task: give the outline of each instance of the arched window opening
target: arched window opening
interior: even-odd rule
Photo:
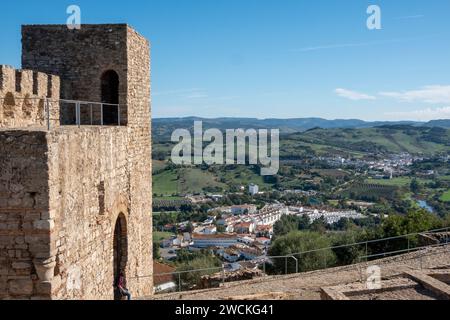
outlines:
[[[104,72],[101,78],[101,99],[103,104],[103,125],[118,125],[119,118],[118,109],[117,105],[119,104],[119,75],[113,70],[109,70]]]
[[[118,217],[115,224],[113,240],[113,261],[114,283],[117,285],[119,278],[121,273],[125,275],[125,270],[127,265],[128,255],[127,225],[125,216],[121,213]],[[116,286],[114,286],[114,299],[119,300],[121,299],[121,295]]]

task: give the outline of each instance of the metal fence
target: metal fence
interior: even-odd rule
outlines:
[[[172,280],[176,283],[177,291],[179,292],[192,290],[197,289],[199,284],[199,279],[203,276],[210,275],[216,275],[220,273],[220,283],[223,284],[226,282],[233,282],[231,281],[227,281],[227,274],[230,274],[235,271],[228,271],[229,267],[233,264],[229,263],[225,263],[220,267],[207,268],[199,269],[187,270],[165,273],[154,274],[153,277],[171,276]],[[270,260],[277,259],[287,259],[285,260],[292,259],[298,264],[298,260],[292,256],[266,256],[261,260],[265,260],[261,264],[263,271],[263,275],[265,275],[265,261]],[[144,278],[150,276],[142,276],[140,277],[135,277],[130,279]],[[288,274],[287,263],[286,265],[286,274]]]
[[[153,275],[155,276],[171,276],[176,282],[177,287],[179,292],[183,291],[185,289],[189,289],[196,284],[191,283],[183,276],[196,275],[200,277],[204,275],[217,273],[218,272],[222,272],[222,284],[225,280],[226,271],[224,266],[220,267],[199,269],[191,270],[179,271],[171,273],[163,273]]]
[[[418,269],[422,270],[427,268],[426,258],[438,255],[443,255],[442,251],[434,252],[430,252],[424,249],[444,248],[448,249],[449,257],[450,255],[450,242],[447,237],[447,242],[433,245],[423,246],[416,248],[401,250],[393,252],[378,254],[369,255],[360,257],[360,261],[357,266],[358,266],[360,275],[360,281],[364,283],[364,274],[363,269],[364,263],[366,267],[370,265],[370,260],[383,258],[387,255],[392,256],[408,253],[412,251],[418,251],[423,250],[419,254],[412,257],[405,257],[405,260],[396,264],[396,268],[405,267],[411,267],[412,261],[418,263]],[[443,264],[446,264],[445,260]]]
[[[429,248],[444,247],[450,245],[450,237],[447,235],[444,243],[429,245],[422,245],[418,244],[418,236],[424,234],[450,231],[450,227],[407,234],[399,236],[370,240],[359,242],[304,251],[281,256],[266,256],[258,259],[257,263],[264,277],[275,265],[277,272],[271,273],[274,275],[283,275],[294,274],[324,269],[332,267],[348,266],[364,262],[368,263],[372,260],[418,251]],[[231,264],[223,264],[222,267],[199,269],[187,270],[168,273],[155,274],[152,276],[171,276],[177,287],[178,292],[199,289],[195,282],[196,279],[200,279],[202,276],[221,273],[222,277],[220,283],[231,282],[227,280],[227,267]],[[354,257],[349,263],[338,264],[334,261],[326,254],[331,252],[335,254],[338,249],[358,248]],[[388,242],[404,240],[405,248],[392,250],[388,248],[395,248],[399,244],[397,241],[396,246],[390,246]],[[305,268],[305,263],[309,260],[318,261]],[[421,259],[428,253],[425,253],[412,259]],[[379,244],[384,242],[385,246],[371,246],[371,244]],[[381,248],[381,252],[372,252],[372,250]],[[422,260],[419,261],[422,269]],[[149,277],[143,276],[138,278]]]
[[[52,123],[58,123],[61,125],[74,125],[79,127],[84,126],[120,126],[124,124],[124,111],[126,110],[123,105],[100,102],[95,102],[75,100],[28,97],[0,97],[0,102],[5,105],[4,101],[10,99],[8,107],[14,108],[14,112],[18,112],[20,106],[26,101],[39,101],[38,103],[43,105],[43,108],[35,107],[35,111],[39,113],[38,118],[43,119],[47,130],[51,129]],[[55,116],[55,111],[59,111],[59,117]],[[20,105],[17,101],[21,101]]]
[[[121,126],[121,105],[117,104],[70,100],[62,99],[58,101],[60,105],[60,113],[61,125],[75,125],[79,127],[82,125],[98,125],[102,126],[107,125],[114,125]]]
[[[428,233],[447,232],[450,230],[450,226],[445,228],[436,229],[419,232],[411,233],[403,235],[359,242],[304,251],[290,254],[291,256],[298,257],[299,261],[308,259],[308,255],[315,257],[316,261],[318,254],[322,254],[322,263],[312,267],[312,270],[304,269],[299,269],[295,272],[302,272],[323,269],[330,267],[347,265],[353,263],[361,262],[361,256],[368,260],[396,254],[406,253],[419,250],[429,246],[422,246],[418,245],[418,239],[419,235]],[[339,265],[334,264],[332,259],[329,259],[327,253],[337,254],[346,249],[355,251],[348,254],[353,257],[352,262]],[[448,235],[446,238],[446,243],[450,242]],[[302,266],[300,262],[300,268]]]

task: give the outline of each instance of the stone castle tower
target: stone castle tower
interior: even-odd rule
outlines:
[[[26,70],[15,70],[6,66],[0,66],[0,299],[112,299],[115,295],[113,284],[119,273],[123,272],[130,290],[134,296],[150,295],[152,291],[151,151],[150,104],[150,50],[148,41],[125,24],[112,25],[82,25],[80,30],[70,30],[64,25],[31,25],[22,27],[22,67]]]

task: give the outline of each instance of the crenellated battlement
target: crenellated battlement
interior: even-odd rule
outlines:
[[[30,70],[18,70],[6,65],[0,65],[0,93],[4,95],[7,93],[11,93],[16,96],[16,95],[23,96],[28,95],[43,98],[48,97],[59,101],[60,83],[59,76],[46,74],[41,72]]]
[[[0,65],[0,127],[21,128],[21,127],[40,126],[44,125],[46,105],[50,108],[50,114],[52,122],[55,126],[59,120],[59,109],[58,102],[60,95],[60,77],[31,70],[17,70],[10,66]],[[46,104],[46,99],[51,100]]]

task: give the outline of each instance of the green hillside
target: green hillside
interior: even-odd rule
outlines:
[[[228,187],[225,184],[218,181],[218,177],[212,174],[211,172],[194,167],[189,167],[185,168],[177,168],[165,170],[153,176],[153,193],[157,195],[158,198],[170,196],[176,194],[192,194],[204,192],[209,190],[211,192],[224,190]]]
[[[303,159],[322,156],[339,156],[361,158],[367,156],[379,156],[406,152],[410,154],[428,156],[440,153],[450,153],[450,129],[407,126],[403,125],[356,129],[312,129],[305,132],[284,135],[280,136],[280,160]],[[193,194],[207,192],[238,191],[239,186],[246,186],[251,183],[259,184],[261,190],[271,190],[277,183],[284,188],[295,189],[321,184],[323,179],[339,179],[343,173],[330,175],[328,171],[309,171],[310,177],[300,176],[298,171],[291,171],[288,164],[282,164],[278,179],[269,179],[260,176],[257,168],[250,166],[220,166],[202,167],[198,166],[186,167],[177,167],[169,164],[170,154],[174,144],[166,141],[154,143],[153,148],[153,192],[160,198],[166,198],[175,195]],[[386,188],[377,189],[377,193],[387,193],[391,191],[388,187],[393,186],[397,187],[406,186],[411,182],[409,178],[400,178],[384,182]],[[374,191],[363,184],[348,192],[362,191],[369,193]],[[380,182],[366,181],[368,183],[380,184]]]
[[[298,133],[289,135],[281,142],[282,146],[282,154],[288,154],[295,153],[302,149],[306,149],[311,150],[319,154],[323,154],[331,152],[342,153],[349,153],[356,156],[368,153],[398,153],[407,152],[413,154],[420,154],[429,155],[441,152],[450,152],[450,130],[442,128],[412,127],[410,126],[385,126],[381,127],[360,129],[313,129],[303,133]]]

